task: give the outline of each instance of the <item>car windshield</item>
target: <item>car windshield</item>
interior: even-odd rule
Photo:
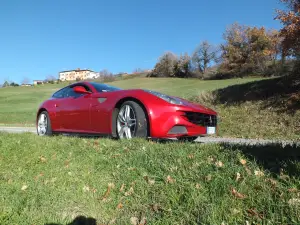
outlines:
[[[90,82],[90,83],[97,91],[98,92],[110,92],[119,90],[123,90],[120,88],[116,87],[105,84],[100,83]]]

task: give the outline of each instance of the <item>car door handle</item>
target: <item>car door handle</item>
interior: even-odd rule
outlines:
[[[58,107],[58,105],[56,104],[53,106]]]

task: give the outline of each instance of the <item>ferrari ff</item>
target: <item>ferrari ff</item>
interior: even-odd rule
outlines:
[[[217,128],[217,113],[211,109],[202,105],[196,104],[181,98],[168,95],[154,91],[142,89],[121,89],[110,85],[93,82],[78,82],[67,86],[57,91],[47,100],[42,103],[38,109],[37,113],[36,122],[37,133],[41,136],[59,133],[91,135],[100,136],[107,136],[120,139],[130,139],[134,137],[162,139],[183,139],[193,141],[196,137],[216,134]]]

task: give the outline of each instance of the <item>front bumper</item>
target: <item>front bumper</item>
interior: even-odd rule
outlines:
[[[156,111],[150,111],[150,131],[151,137],[156,138],[174,138],[186,136],[202,136],[213,135],[208,132],[208,127],[215,127],[215,135],[217,132],[217,117],[216,113],[212,112],[211,113],[200,110],[196,110],[189,107],[169,106],[167,107],[163,107]],[[197,120],[193,120],[191,116],[192,114],[199,115],[211,116],[216,120],[211,123],[196,123]]]

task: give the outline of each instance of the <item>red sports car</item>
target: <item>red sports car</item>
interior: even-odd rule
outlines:
[[[125,138],[129,139],[134,137],[166,139],[172,138],[192,140],[200,136],[215,134],[217,125],[217,113],[211,109],[204,106],[195,104],[181,98],[166,95],[155,91],[140,89],[135,89],[125,90],[105,84],[93,82],[78,82],[63,88],[54,93],[51,98],[42,103],[38,110],[36,123],[38,135],[50,135],[56,133],[66,133],[85,134],[101,136],[107,135],[117,138]]]

